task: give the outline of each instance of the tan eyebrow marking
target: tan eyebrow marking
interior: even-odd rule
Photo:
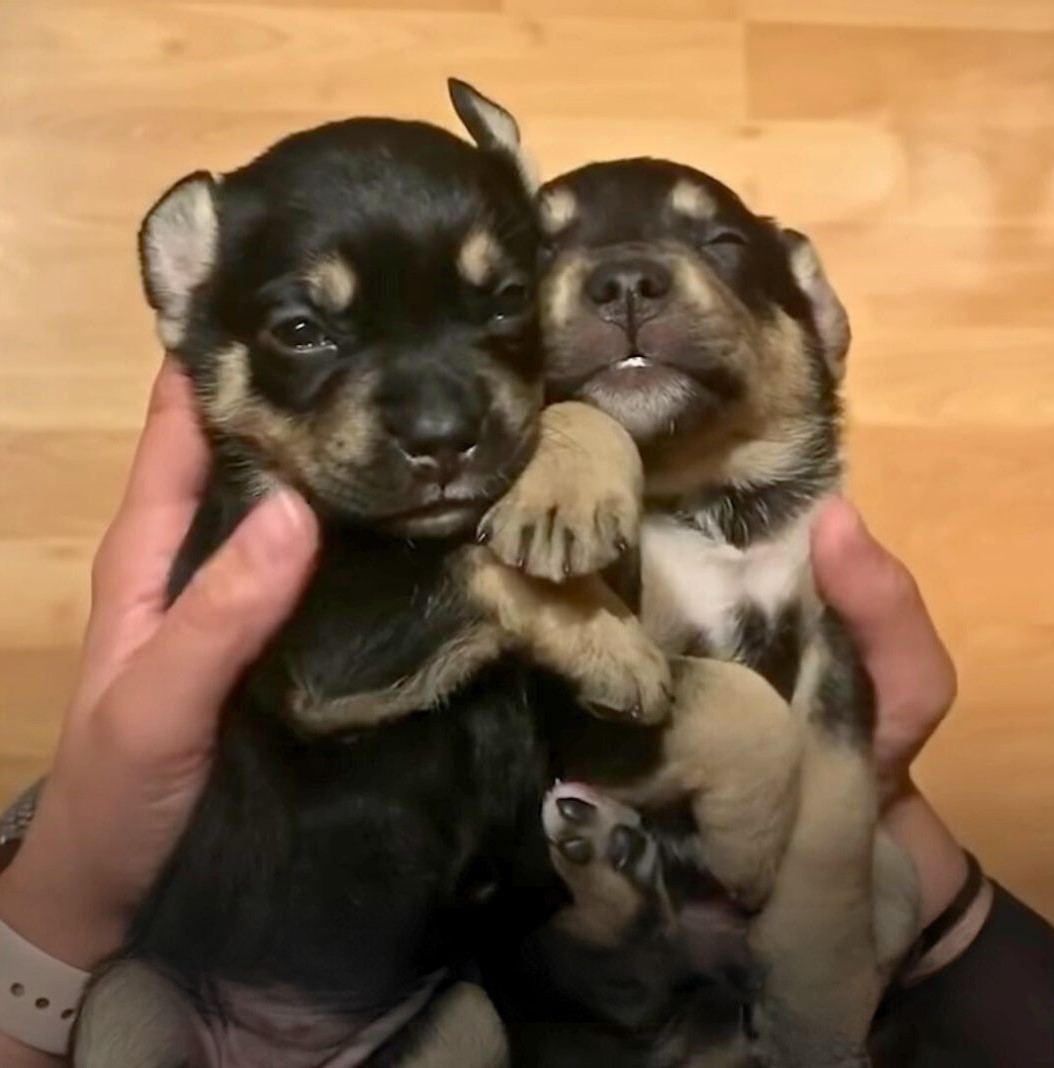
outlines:
[[[337,312],[346,310],[353,300],[357,287],[357,277],[353,269],[339,253],[332,252],[313,263],[306,274],[305,279],[315,299],[330,311]]]
[[[487,278],[504,260],[504,253],[495,236],[483,226],[476,226],[468,234],[460,250],[458,258],[458,268],[462,275],[474,285],[481,285]]]
[[[539,209],[542,228],[548,235],[554,235],[567,228],[574,220],[577,215],[578,207],[577,199],[571,190],[564,188],[556,188],[546,193],[543,197]]]
[[[671,207],[678,212],[691,218],[701,220],[710,218],[716,214],[717,206],[711,194],[700,185],[687,179],[680,179],[671,191],[669,197]]]

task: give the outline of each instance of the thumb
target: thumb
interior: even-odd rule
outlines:
[[[211,749],[218,710],[241,675],[294,606],[310,574],[318,543],[318,526],[313,512],[297,493],[284,488],[267,497],[249,513],[226,542],[204,564],[166,614],[156,633],[137,653],[104,702],[111,716],[130,717],[123,727],[137,735],[140,754],[161,757]]]
[[[885,707],[915,705],[930,714],[942,714],[950,705],[955,693],[955,674],[952,661],[932,621],[915,580],[904,564],[876,541],[853,506],[840,498],[826,502],[812,530],[812,560],[815,579],[822,598],[844,620],[875,682],[880,703]]]

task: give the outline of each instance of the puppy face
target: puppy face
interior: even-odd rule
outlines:
[[[710,439],[763,437],[771,423],[808,410],[832,396],[849,340],[847,320],[806,238],[753,214],[730,189],[701,172],[674,163],[642,159],[590,165],[550,182],[540,193],[540,216],[545,244],[541,307],[551,392],[558,398],[575,397],[592,402],[623,423],[646,452],[689,434],[705,433]]]
[[[197,173],[175,186],[150,213],[140,234],[144,276],[165,343],[184,361],[198,386],[205,423],[220,449],[256,488],[274,478],[298,486],[324,515],[401,535],[446,536],[469,529],[522,468],[534,444],[541,374],[532,278],[538,245],[530,195],[513,161],[501,152],[482,150],[427,124],[358,118],[291,136],[245,167],[219,179]]]

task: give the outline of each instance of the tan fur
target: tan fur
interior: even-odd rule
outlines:
[[[379,433],[378,419],[369,398],[374,384],[367,378],[360,378],[344,388],[323,410],[302,416],[279,411],[252,389],[248,352],[244,345],[234,344],[214,355],[211,382],[204,390],[201,400],[206,422],[233,437],[247,441],[258,448],[265,472],[294,485],[309,487],[325,495],[329,488],[339,488],[349,465],[365,462]]]
[[[338,313],[345,311],[353,301],[357,286],[357,277],[352,267],[339,253],[333,252],[320,259],[309,268],[305,279],[312,296],[318,303],[331,312]]]
[[[558,585],[512,571],[484,548],[475,551],[468,579],[469,597],[495,620],[536,662],[577,684],[583,701],[615,714],[651,723],[664,721],[669,711],[670,681],[668,664],[636,618],[597,575],[583,576]]]
[[[750,945],[766,969],[763,992],[755,1021],[763,1050],[780,1063],[826,1066],[845,1063],[842,1058],[863,1045],[882,990],[874,936],[871,866],[876,808],[874,804],[874,773],[867,755],[810,726],[806,740],[800,813],[771,896],[750,931]]]
[[[673,924],[673,912],[658,863],[655,844],[649,842],[643,863],[655,872],[654,898],[626,875],[612,867],[607,851],[616,827],[621,824],[640,826],[639,813],[605,799],[604,803],[594,805],[591,823],[586,833],[593,846],[592,854],[586,863],[576,863],[565,856],[556,842],[550,839],[550,856],[553,865],[572,895],[573,903],[559,912],[554,919],[554,926],[569,936],[596,946],[615,946],[620,942],[630,924],[639,917],[650,901],[659,908],[668,923]],[[558,835],[559,840],[577,837],[583,833],[579,827],[567,826]],[[547,822],[547,832],[552,832]]]
[[[568,227],[577,216],[578,208],[576,197],[568,188],[557,188],[544,193],[539,204],[539,215],[542,228],[549,236],[554,236]]]
[[[585,256],[563,254],[546,274],[543,280],[541,292],[542,315],[552,324],[553,332],[557,332],[569,322],[578,311],[582,286],[588,267]]]
[[[130,961],[116,964],[105,972],[90,988],[78,1018],[73,1066],[79,1068],[181,1068],[190,1054],[194,1043],[189,1007],[183,995],[157,972],[141,962]]]
[[[698,183],[687,179],[681,179],[674,185],[669,196],[670,206],[676,211],[684,215],[697,220],[705,220],[713,217],[717,210],[717,206],[711,194]]]
[[[320,698],[303,687],[295,691],[290,702],[291,715],[298,725],[313,735],[378,726],[417,711],[441,704],[485,666],[497,658],[511,643],[495,624],[482,623],[471,627],[447,642],[412,675],[388,688],[334,698]]]
[[[734,663],[709,659],[677,658],[673,661],[674,703],[670,726],[665,735],[661,768],[646,782],[608,791],[612,796],[642,807],[659,806],[690,796],[697,824],[703,829],[700,860],[742,905],[757,908],[769,895],[798,811],[799,769],[804,740],[803,724],[771,686],[752,670]]]
[[[616,561],[627,545],[635,545],[639,539],[643,474],[639,453],[627,432],[618,424],[592,407],[574,402],[553,405],[542,412],[539,447],[531,461],[509,492],[489,511],[480,528],[489,531],[488,547],[503,561],[534,576],[559,582],[571,576],[598,572]]]
[[[483,989],[472,983],[460,981],[441,994],[430,1011],[420,1040],[413,1051],[398,1062],[398,1068],[505,1068],[511,1062],[504,1025]]]
[[[504,256],[501,246],[496,237],[487,229],[477,226],[471,230],[465,239],[458,256],[458,267],[463,277],[474,285],[482,285],[502,264]]]

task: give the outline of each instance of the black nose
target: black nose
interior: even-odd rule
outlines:
[[[616,317],[625,314],[627,304],[632,302],[638,311],[654,314],[662,307],[669,295],[672,287],[672,277],[669,270],[661,263],[644,257],[615,259],[601,263],[592,271],[585,283],[585,291],[590,300],[600,308],[603,314],[608,308]]]
[[[445,485],[457,478],[472,459],[481,428],[481,417],[474,407],[463,405],[436,405],[414,411],[404,408],[390,411],[385,422],[397,445],[411,463],[415,475],[421,480]]]

